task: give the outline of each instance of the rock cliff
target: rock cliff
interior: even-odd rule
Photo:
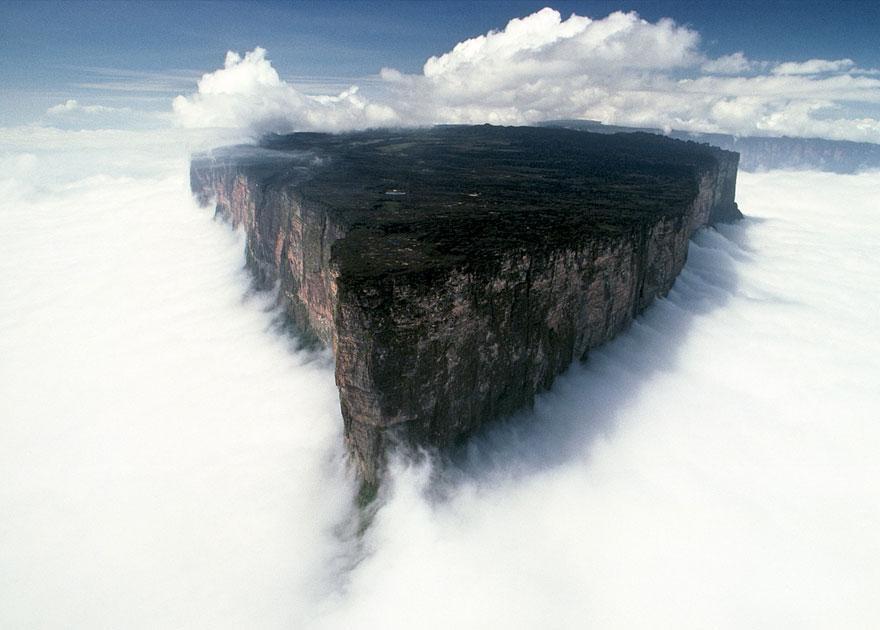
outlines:
[[[193,159],[191,185],[201,204],[215,204],[217,213],[247,231],[247,260],[261,286],[278,285],[287,316],[304,335],[333,348],[347,446],[366,483],[378,481],[389,440],[444,447],[464,437],[485,422],[525,407],[573,362],[620,331],[655,298],[668,292],[685,262],[689,236],[701,226],[741,217],[734,201],[738,154],[643,133],[603,135],[560,129],[449,126],[423,130],[385,130],[336,135],[306,133],[268,137],[257,147],[235,147]]]

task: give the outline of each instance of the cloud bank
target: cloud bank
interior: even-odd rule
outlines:
[[[880,81],[875,70],[858,69],[851,59],[794,61],[751,60],[740,52],[711,59],[701,50],[699,33],[668,18],[651,23],[632,13],[615,12],[600,20],[574,14],[566,19],[548,7],[528,16],[511,20],[503,29],[460,42],[447,52],[427,59],[420,74],[406,74],[388,67],[378,73],[383,82],[365,98],[355,86],[335,96],[304,95],[279,77],[260,47],[243,56],[229,52],[223,69],[204,75],[195,94],[175,98],[174,107],[178,123],[184,126],[246,127],[256,132],[303,130],[342,130],[387,125],[414,125],[444,123],[528,124],[550,119],[583,118],[618,124],[744,135],[793,135],[880,142]]]
[[[397,461],[370,528],[359,538],[352,509],[355,485],[344,469],[338,400],[329,358],[297,352],[275,326],[271,297],[251,293],[240,237],[193,205],[186,180],[188,150],[216,141],[221,127],[224,143],[241,140],[241,130],[337,129],[450,121],[526,122],[575,115],[621,123],[723,130],[779,129],[811,135],[873,135],[877,119],[848,108],[875,105],[876,75],[846,60],[764,61],[738,53],[711,60],[701,51],[698,33],[669,21],[653,24],[627,13],[596,20],[543,10],[431,58],[418,75],[383,69],[381,89],[308,96],[281,79],[262,50],[228,57],[224,68],[203,77],[197,93],[174,101],[178,130],[0,128],[0,478],[0,627],[81,628],[463,628],[784,628],[869,627],[880,615],[878,463],[880,352],[874,319],[880,287],[879,175],[772,173],[740,175],[738,199],[750,220],[698,234],[676,287],[621,336],[572,369],[527,413],[478,437],[451,463]],[[73,101],[45,113],[53,122],[131,114]]]
[[[458,477],[423,464],[399,463],[393,493],[368,534],[373,553],[351,573],[349,588],[320,627],[613,628],[802,628],[861,627],[880,617],[880,606],[871,593],[880,583],[880,551],[873,532],[880,521],[880,502],[874,490],[878,467],[880,394],[873,383],[880,374],[880,343],[871,323],[880,284],[880,226],[876,219],[880,176],[776,172],[740,177],[740,205],[751,216],[741,224],[699,232],[690,248],[688,263],[668,298],[656,304],[629,330],[576,367],[518,423],[492,431],[471,443]]]
[[[242,238],[192,202],[187,180],[187,148],[177,133],[44,131],[0,130],[0,208],[6,227],[0,238],[0,543],[0,628],[302,628],[321,594],[334,588],[345,567],[353,485],[345,475],[338,400],[330,358],[294,352],[290,341],[275,330],[271,296],[253,295],[244,265]]]
[[[186,148],[177,132],[169,133],[0,129],[0,296],[0,628],[327,628],[703,628],[864,628],[880,617],[878,462],[880,447],[880,352],[875,321],[880,286],[879,175],[844,176],[812,173],[741,174],[739,204],[751,218],[739,225],[700,232],[671,294],[651,307],[628,331],[575,367],[529,412],[473,440],[451,465],[397,461],[386,496],[363,538],[354,537],[353,482],[344,472],[340,414],[330,361],[298,352],[274,329],[271,297],[251,294],[240,238],[192,203],[186,180]]]
[[[179,96],[173,100],[173,110],[179,123],[185,127],[210,127],[248,128],[257,133],[281,130],[338,130],[393,125],[401,122],[393,109],[383,104],[368,102],[358,95],[358,87],[354,86],[336,95],[305,95],[282,80],[267,58],[265,49],[257,48],[243,56],[228,51],[223,69],[205,75],[199,80],[197,93],[189,97]]]

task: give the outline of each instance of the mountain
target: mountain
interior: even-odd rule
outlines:
[[[304,337],[333,348],[347,446],[367,486],[376,487],[391,443],[446,448],[487,422],[526,407],[573,362],[623,329],[658,296],[666,295],[686,261],[689,237],[699,227],[741,217],[734,201],[738,154],[703,145],[644,133],[606,135],[564,129],[482,126],[378,130],[337,135],[310,133],[266,137],[258,146],[231,147],[192,159],[191,186],[199,201],[247,233],[247,261],[261,287],[278,286],[287,316]]]

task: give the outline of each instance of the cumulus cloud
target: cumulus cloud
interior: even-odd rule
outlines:
[[[709,60],[703,63],[701,67],[704,72],[710,74],[736,75],[745,73],[752,69],[754,65],[745,55],[742,51]]]
[[[609,86],[617,82],[649,80],[654,73],[692,66],[699,61],[697,33],[666,19],[652,24],[631,13],[616,12],[601,20],[573,15],[564,21],[556,10],[544,9],[527,17],[513,20],[503,29],[459,43],[448,53],[426,60],[422,74],[394,83],[408,119],[421,117],[429,122],[492,122],[521,124],[549,118],[578,117],[592,104],[607,103],[612,94]]]
[[[197,92],[189,97],[180,95],[173,100],[173,108],[178,124],[187,127],[248,128],[257,133],[278,130],[339,130],[396,124],[398,120],[395,111],[384,104],[372,103],[359,96],[357,86],[353,86],[337,95],[329,96],[303,94],[281,79],[269,60],[264,49],[257,48],[243,56],[231,51],[227,54],[223,68],[205,75],[199,80]]]
[[[556,10],[545,8],[525,18],[511,20],[503,31],[495,31],[457,44],[451,52],[428,59],[424,66],[423,76],[436,82],[449,81],[470,85],[471,89],[482,86],[484,81],[502,78],[506,82],[512,79],[528,81],[554,75],[568,76],[575,74],[624,68],[665,69],[691,65],[699,59],[697,51],[699,34],[666,18],[653,25],[632,13],[616,12],[599,21],[573,14],[564,21]]]
[[[774,63],[750,59],[741,51],[711,59],[701,50],[699,32],[666,18],[652,23],[633,13],[615,12],[600,20],[574,14],[564,19],[556,10],[546,8],[524,17],[513,19],[503,28],[460,42],[449,51],[427,59],[420,73],[407,74],[392,68],[380,69],[381,84],[366,98],[353,87],[335,96],[304,95],[280,78],[260,48],[243,56],[229,52],[224,68],[203,77],[195,94],[179,97],[173,102],[178,122],[185,126],[247,127],[259,132],[323,129],[338,130],[397,124],[469,123],[528,124],[550,119],[587,118],[610,123],[749,135],[784,134],[880,142],[880,121],[875,114],[880,103],[880,80],[872,70],[858,69],[850,59]]]

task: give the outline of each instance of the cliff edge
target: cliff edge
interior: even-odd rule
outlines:
[[[247,262],[261,286],[280,285],[280,298],[292,323],[306,336],[333,348],[347,446],[366,483],[376,484],[390,439],[441,447],[450,445],[486,422],[531,404],[570,364],[626,327],[655,297],[666,295],[685,262],[689,237],[699,227],[742,217],[734,201],[738,154],[698,144],[641,133],[604,135],[557,128],[443,126],[418,130],[381,130],[336,135],[308,133],[266,137],[258,147],[233,147],[192,159],[191,187],[202,205],[215,204],[217,214],[247,231]]]

